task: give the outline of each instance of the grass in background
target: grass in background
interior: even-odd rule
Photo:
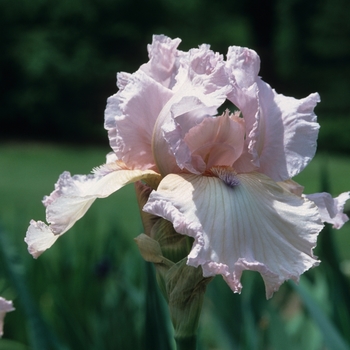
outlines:
[[[88,174],[93,167],[102,164],[109,149],[83,149],[37,144],[9,144],[0,146],[0,221],[11,236],[7,236],[8,244],[14,248],[14,258],[22,269],[25,284],[45,323],[67,349],[158,349],[170,349],[169,334],[169,324],[164,315],[167,311],[154,285],[152,270],[142,260],[132,239],[142,231],[133,186],[127,186],[108,198],[96,201],[86,215],[49,250],[36,261],[28,254],[23,239],[30,219],[45,220],[44,209],[41,203],[42,197],[51,193],[59,175],[66,170],[74,174]],[[307,273],[300,286],[305,293],[321,305],[321,315],[313,317],[303,303],[308,303],[288,284],[284,284],[271,301],[266,301],[263,283],[258,274],[248,272],[243,275],[243,290],[241,295],[234,295],[219,276],[209,286],[201,321],[200,334],[200,349],[260,349],[268,344],[273,348],[318,350],[325,344],[322,329],[313,318],[325,316],[327,329],[337,342],[339,334],[327,317],[331,317],[332,305],[329,300],[331,289],[321,267]],[[306,169],[295,180],[305,186],[305,193],[320,192],[321,181],[320,172],[326,162],[329,175],[332,195],[336,195],[350,188],[349,174],[350,165],[349,158],[318,155]],[[25,308],[20,303],[21,295],[11,279],[0,270],[0,295],[3,291],[8,299],[14,298],[16,310],[6,316],[5,337],[29,345]],[[333,232],[342,260],[350,259],[350,227],[347,223],[342,230]]]
[[[56,332],[71,343],[70,348],[98,349],[113,348],[112,342],[119,348],[114,338],[121,341],[120,348],[138,348],[142,335],[145,297],[141,290],[144,283],[144,264],[132,239],[142,231],[136,200],[132,185],[122,189],[115,196],[102,200],[97,200],[83,220],[79,221],[71,231],[60,239],[61,244],[55,245],[36,261],[28,254],[24,238],[30,219],[45,220],[45,211],[41,201],[43,196],[51,193],[60,174],[65,170],[69,170],[73,174],[88,174],[92,168],[105,162],[105,155],[110,150],[81,149],[35,144],[2,145],[0,152],[0,219],[7,232],[11,232],[10,240],[15,247],[25,267],[29,289],[35,297],[44,316],[53,325]],[[21,321],[21,311],[7,315],[7,321],[13,319],[22,341],[26,340],[25,322]],[[110,329],[117,329],[119,325],[123,326],[116,337],[109,337]],[[134,317],[120,316],[130,314]],[[98,318],[98,314],[105,316]]]

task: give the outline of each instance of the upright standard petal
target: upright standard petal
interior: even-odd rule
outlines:
[[[260,67],[260,60],[255,52],[246,48],[232,47],[228,51],[227,66],[227,71],[234,83],[234,88],[228,97],[241,111],[246,123],[246,151],[251,154],[253,164],[263,173],[276,181],[283,181],[291,178],[303,170],[313,157],[315,153],[319,127],[313,110],[320,99],[318,94],[312,94],[305,98],[300,100],[278,94],[257,75]],[[246,155],[241,158],[245,159]]]
[[[178,59],[182,52],[176,49],[182,40],[178,38],[172,39],[164,35],[154,35],[153,37],[152,44],[147,46],[150,61],[139,68],[156,81],[171,90],[176,83],[176,76],[178,73]]]
[[[3,333],[3,329],[4,319],[7,312],[13,311],[15,310],[13,306],[12,301],[9,301],[5,299],[2,297],[0,297],[0,338],[2,337]]]
[[[188,257],[188,264],[196,267],[202,265],[204,276],[221,274],[234,292],[240,292],[242,287],[240,280],[243,270],[257,270],[264,278],[267,299],[274,293],[285,280],[290,279],[297,281],[302,273],[319,263],[313,255],[312,251],[316,244],[317,235],[323,227],[316,205],[310,201],[285,190],[266,176],[258,173],[236,175],[231,169],[219,168],[212,173],[219,174],[220,178],[184,174],[180,175],[168,175],[161,182],[157,190],[152,192],[143,211],[160,216],[172,222],[177,232],[193,237],[195,241]]]
[[[63,173],[56,184],[55,189],[50,196],[44,198],[43,202],[46,207],[46,219],[50,226],[40,221],[36,222],[32,219],[25,238],[30,254],[36,258],[47,249],[52,246],[55,241],[75,224],[86,212],[95,200],[94,199],[107,197],[129,183],[135,182],[142,179],[146,180],[149,178],[159,178],[158,174],[151,170],[130,170],[118,163],[110,163],[96,170],[95,174],[87,175],[76,175],[72,177],[67,171]]]
[[[182,167],[181,162],[177,162],[179,156],[182,157],[185,151],[186,156],[189,156],[189,152],[184,143],[183,139],[190,129],[200,123],[206,118],[217,114],[217,110],[224,102],[232,87],[226,74],[224,61],[222,56],[210,50],[208,45],[203,45],[199,48],[190,50],[188,53],[181,55],[179,71],[177,77],[177,84],[174,88],[174,95],[167,103],[162,110],[158,117],[153,131],[152,146],[153,153],[159,170],[163,176],[173,172],[177,172]],[[173,155],[174,159],[169,157],[169,151]]]
[[[345,192],[339,195],[338,197],[334,198],[328,193],[322,192],[324,193],[318,193],[307,195],[305,196],[312,201],[318,206],[322,221],[333,224],[333,228],[337,228],[338,229],[342,227],[349,219],[347,215],[343,213],[345,203],[350,197],[350,192]]]
[[[108,98],[105,113],[105,129],[108,130],[110,145],[116,154],[119,160],[122,160],[129,168],[150,169],[155,169],[155,161],[153,157],[151,145],[154,125],[160,112],[169,99],[173,96],[172,92],[140,70],[128,77],[128,80],[124,88],[114,95]]]
[[[307,97],[302,99],[297,99],[278,94],[267,84],[261,81],[257,84],[259,89],[260,118],[256,129],[252,132],[252,136],[257,138],[256,149],[259,155],[260,166],[259,171],[263,173],[277,181],[281,181],[289,179],[301,172],[310,162],[313,158],[316,151],[319,126],[314,110],[321,97],[316,93],[311,94]]]

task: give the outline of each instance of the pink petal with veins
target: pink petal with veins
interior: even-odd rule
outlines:
[[[193,237],[195,241],[188,257],[188,264],[192,266],[202,266],[204,276],[211,276],[221,274],[234,292],[240,292],[242,286],[240,280],[243,270],[258,271],[264,280],[268,299],[286,279],[298,280],[302,273],[319,263],[313,254],[317,236],[323,227],[316,205],[307,199],[295,195],[285,190],[266,176],[258,173],[244,174],[236,174],[228,169],[220,169],[220,178],[194,175],[168,175],[162,180],[157,190],[152,192],[143,210],[149,213],[160,216],[172,222],[177,232]]]

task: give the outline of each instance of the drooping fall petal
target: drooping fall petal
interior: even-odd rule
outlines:
[[[338,229],[342,227],[349,219],[347,215],[343,213],[344,206],[346,202],[350,197],[350,192],[345,192],[339,195],[338,197],[334,198],[328,193],[322,192],[324,193],[318,193],[307,195],[305,196],[312,201],[318,206],[321,217],[323,221],[328,223],[333,224],[333,228],[337,228]]]
[[[157,191],[152,192],[146,205],[144,211],[160,216],[172,222],[177,232],[193,237],[195,241],[188,259],[188,264],[194,266],[202,265],[204,276],[221,274],[234,292],[240,292],[242,286],[240,280],[243,270],[257,270],[264,278],[267,298],[271,296],[287,278],[297,280],[302,273],[318,263],[312,252],[316,244],[316,238],[323,226],[317,207],[313,202],[293,194],[285,190],[266,176],[256,173],[237,175],[229,170],[219,169],[215,171],[221,178],[183,174],[179,175],[170,174],[161,181]]]
[[[124,168],[117,163],[110,163],[96,170],[95,174],[87,175],[76,175],[72,177],[67,171],[63,173],[56,184],[55,189],[50,196],[44,198],[43,202],[46,207],[46,219],[50,226],[40,221],[31,220],[25,239],[30,253],[36,258],[47,249],[62,235],[74,225],[86,212],[97,198],[103,198],[108,196],[115,192],[127,184],[140,180],[160,176],[152,170],[131,170]]]
[[[0,297],[0,338],[2,337],[3,333],[3,328],[4,320],[6,313],[12,311],[16,309],[13,306],[12,301],[9,301],[5,299],[2,297]]]

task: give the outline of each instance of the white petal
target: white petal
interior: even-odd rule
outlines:
[[[56,241],[64,232],[60,234],[55,234],[50,228],[50,227],[41,221],[37,221],[31,220],[24,240],[28,246],[28,251],[34,258],[38,258],[42,253],[53,245]]]
[[[318,193],[307,195],[305,196],[312,201],[318,206],[322,221],[333,224],[333,228],[337,228],[338,229],[342,227],[349,219],[347,215],[343,213],[344,206],[346,202],[350,197],[350,192],[345,192],[339,195],[338,197],[334,198],[328,193]]]
[[[50,247],[57,239],[60,236],[68,230],[82,217],[97,198],[103,198],[108,196],[128,184],[143,179],[158,177],[160,176],[152,170],[145,170],[147,171],[123,169],[116,163],[112,163],[95,170],[95,174],[87,175],[76,175],[72,177],[68,172],[64,172],[60,177],[51,195],[44,198],[43,202],[46,207],[46,220],[50,225],[48,226],[42,222],[31,221],[26,236],[25,241],[28,245],[28,250],[33,257],[37,257],[44,251]]]
[[[264,175],[256,173],[248,174],[222,174],[223,169],[220,176],[224,181],[217,178],[192,175],[168,175],[161,182],[157,190],[152,192],[143,211],[160,216],[172,222],[177,232],[193,237],[195,241],[188,259],[188,264],[194,266],[202,265],[205,276],[221,274],[234,292],[240,292],[241,288],[240,278],[243,270],[251,270],[258,271],[264,279],[267,298],[271,296],[287,278],[297,280],[302,273],[318,263],[312,252],[316,244],[316,238],[323,226],[317,208],[313,202],[286,191]]]
[[[4,320],[6,313],[11,311],[15,310],[13,306],[12,301],[9,301],[5,299],[2,297],[0,297],[0,338],[2,337],[3,333],[3,328]]]

